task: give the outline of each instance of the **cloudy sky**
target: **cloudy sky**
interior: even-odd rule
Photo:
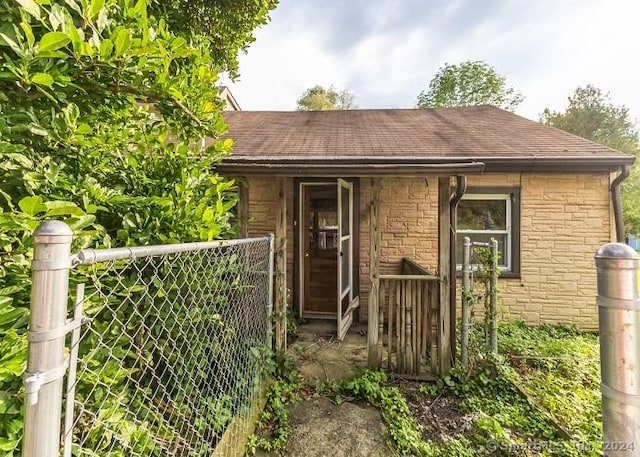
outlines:
[[[424,89],[437,69],[445,63],[457,63],[467,60],[482,60],[491,65],[526,97],[517,113],[536,120],[544,108],[563,109],[568,95],[578,86],[590,83],[610,93],[614,103],[629,106],[633,119],[640,119],[640,0],[280,0],[280,4],[272,14],[271,23],[256,32],[256,41],[241,59],[239,81],[228,84],[241,107],[246,110],[292,110],[305,89],[316,84],[351,90],[359,108],[409,108],[415,106],[417,95]]]

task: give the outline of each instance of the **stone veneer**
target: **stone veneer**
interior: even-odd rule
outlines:
[[[531,324],[552,323],[572,323],[586,329],[597,329],[597,308],[595,304],[596,274],[593,257],[597,247],[611,240],[612,218],[609,192],[610,174],[489,173],[468,178],[468,186],[519,186],[521,190],[521,274],[519,278],[500,278],[500,316],[502,320],[519,319]],[[385,178],[380,201],[381,255],[381,272],[397,273],[402,257],[408,257],[433,270],[437,262],[437,178]],[[273,178],[249,178],[249,232],[252,236],[275,232],[277,190]],[[366,320],[368,295],[369,219],[370,178],[361,178],[360,183],[360,318]],[[293,187],[288,192],[288,284],[293,289]]]

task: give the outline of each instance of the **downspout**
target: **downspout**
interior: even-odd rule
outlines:
[[[622,207],[620,186],[623,180],[629,176],[630,172],[630,165],[622,165],[620,174],[612,181],[610,189],[611,191],[611,197],[613,206],[616,237],[616,241],[620,243],[625,243],[624,234],[624,228]]]
[[[456,184],[454,193],[450,196],[450,206],[449,210],[450,218],[450,269],[449,276],[451,284],[450,299],[451,321],[450,333],[452,340],[452,363],[454,363],[456,358],[456,306],[457,302],[456,298],[456,244],[457,222],[457,206],[466,191],[467,185],[466,176],[460,175],[456,177]]]

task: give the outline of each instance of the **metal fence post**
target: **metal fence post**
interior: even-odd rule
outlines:
[[[72,238],[72,231],[65,223],[58,221],[48,221],[42,223],[34,232],[34,257],[32,263],[32,279],[31,306],[27,371],[24,378],[26,397],[23,449],[23,457],[55,457],[59,456],[63,383],[66,366],[64,357],[65,329],[68,294],[68,283],[70,264],[70,249]]]
[[[602,406],[603,410],[603,438],[605,455],[618,457],[627,456],[637,456],[640,451],[640,302],[638,292],[638,273],[639,259],[635,251],[627,245],[619,243],[610,243],[599,248],[595,255],[595,261],[597,268],[597,280],[600,341]]]
[[[491,258],[490,275],[490,302],[489,311],[490,315],[489,324],[489,351],[497,355],[498,349],[497,318],[498,314],[497,305],[497,300],[498,286],[497,282],[498,274],[498,259],[499,255],[497,239],[491,238],[490,247]]]
[[[468,368],[469,348],[469,338],[471,314],[471,289],[470,285],[471,269],[471,241],[469,237],[464,237],[463,251],[463,255],[461,295],[462,301],[461,346],[461,357],[463,368]]]
[[[269,257],[268,280],[268,298],[267,321],[267,340],[270,348],[273,348],[273,325],[272,321],[274,300],[274,273],[275,251],[275,238],[274,234],[269,234]]]

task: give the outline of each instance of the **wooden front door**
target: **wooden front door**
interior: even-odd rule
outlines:
[[[302,277],[303,285],[302,316],[306,318],[324,318],[335,319],[337,311],[336,301],[337,287],[337,279],[336,272],[338,268],[336,255],[337,251],[337,198],[336,185],[332,183],[302,183],[300,192],[302,203],[301,232],[300,237],[302,241]]]
[[[358,306],[357,289],[353,283],[358,279],[354,275],[354,265],[358,260],[355,252],[354,233],[356,225],[354,221],[354,188],[352,183],[341,179],[335,181],[299,183],[299,212],[298,219],[300,223],[298,233],[300,257],[298,261],[300,285],[299,289],[300,307],[300,315],[305,318],[337,319],[336,333],[339,339],[343,339],[353,320],[353,311]]]

